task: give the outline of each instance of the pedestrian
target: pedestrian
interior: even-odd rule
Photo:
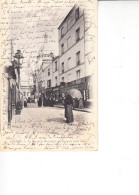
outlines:
[[[43,106],[46,107],[46,98],[44,98],[43,102]]]
[[[66,122],[68,123],[72,123],[74,121],[72,108],[73,106],[73,102],[72,98],[68,93],[65,98],[65,103],[64,101],[65,109],[65,114]]]
[[[30,103],[30,97],[28,97],[27,103]]]
[[[54,101],[52,97],[50,100],[50,106],[53,107],[54,105]]]
[[[41,107],[42,105],[42,100],[40,96],[38,102],[38,107]]]
[[[48,107],[49,107],[51,102],[50,99],[49,97],[47,103],[48,103]]]
[[[24,107],[27,107],[27,99],[25,99],[24,102]]]

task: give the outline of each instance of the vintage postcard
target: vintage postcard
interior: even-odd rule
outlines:
[[[97,107],[97,0],[1,0],[0,3],[0,30],[1,34],[0,41],[1,45],[0,54],[0,83],[1,84],[0,93],[0,151],[94,151],[98,149]]]

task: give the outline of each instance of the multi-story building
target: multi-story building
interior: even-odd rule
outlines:
[[[38,79],[39,93],[47,98],[52,98],[56,100],[61,100],[65,93],[72,88],[80,90],[83,96],[83,100],[92,99],[93,95],[92,91],[91,78],[93,75],[93,69],[94,65],[93,63],[95,54],[93,53],[94,41],[94,34],[92,34],[92,23],[90,19],[90,13],[83,7],[78,7],[76,4],[70,11],[58,28],[58,38],[59,52],[59,56],[55,57],[49,54],[50,51],[45,52],[43,48],[43,56],[41,53],[41,58],[39,68],[37,68],[37,75]],[[49,44],[48,42],[45,47]],[[36,87],[37,90],[37,84]],[[95,34],[95,29],[94,32]]]
[[[52,75],[52,81],[53,95],[53,99],[56,101],[60,99],[60,81],[59,66],[59,56],[55,57],[54,56],[52,63],[52,72],[53,70]]]
[[[54,87],[60,85],[59,70],[59,56],[55,57],[54,57],[52,61],[52,87]]]
[[[51,91],[52,85],[52,72],[53,74],[52,67],[52,60],[53,54],[51,53],[47,54],[46,54],[42,57],[44,57],[43,60],[42,65],[44,70],[43,73],[44,85],[45,91],[44,95],[47,99],[51,97],[52,95],[52,89]]]
[[[49,96],[52,96],[51,92],[52,82],[52,73],[53,73],[52,69],[52,65],[53,53],[48,52],[50,51],[45,51],[45,49],[43,49],[42,53],[38,55],[37,60],[36,67],[34,75],[34,85],[36,90],[35,94],[35,98],[39,99],[37,98],[40,96],[42,96],[42,98],[46,97],[47,99],[51,97]]]
[[[61,93],[64,93],[71,88],[76,88],[80,90],[83,96],[84,100],[89,99],[87,98],[92,98],[91,88],[89,86],[90,80],[92,73],[92,71],[89,66],[89,58],[92,58],[92,43],[90,48],[88,39],[91,37],[90,36],[89,32],[91,28],[91,25],[86,24],[87,16],[87,14],[83,8],[76,5],[71,10],[62,22],[58,28],[59,33],[59,49],[60,53],[59,62],[59,66],[60,82],[65,82],[65,87],[61,87]]]
[[[59,41],[60,61],[60,78],[61,82],[70,82],[74,80],[76,80],[85,76],[84,73],[84,68],[85,70],[84,63],[84,21],[83,10],[74,7],[69,13],[58,28],[59,32]]]

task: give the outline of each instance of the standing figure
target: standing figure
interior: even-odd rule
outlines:
[[[49,97],[47,101],[48,105],[49,107],[50,105],[50,99]]]
[[[41,107],[42,105],[42,100],[40,96],[38,102],[38,107]]]
[[[44,98],[43,102],[43,106],[46,107],[46,98]]]
[[[54,107],[54,101],[52,97],[50,100],[50,106],[53,107]]]
[[[68,123],[72,123],[74,121],[72,108],[73,104],[73,102],[72,98],[68,93],[65,98],[65,104],[64,102],[65,108],[65,114],[66,122]]]
[[[24,107],[27,107],[27,99],[25,99],[24,102]]]

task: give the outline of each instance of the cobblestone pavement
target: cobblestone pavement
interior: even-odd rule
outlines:
[[[67,124],[67,126],[70,125],[66,123],[66,119],[64,117],[64,110],[63,108],[51,107],[38,107],[36,103],[28,103],[28,107],[27,108],[23,108],[22,112],[21,110],[21,115],[15,115],[13,119],[12,124],[17,123],[18,119],[21,123],[23,121],[25,122],[23,125],[27,122],[29,121],[36,124],[39,122],[40,123],[41,121],[44,122],[49,126],[49,122],[50,124],[55,126],[61,124]],[[74,111],[73,109],[74,120],[74,124],[81,123],[88,121],[89,119],[92,120],[92,114],[90,113],[86,113],[78,111]]]
[[[20,115],[14,115],[11,126],[11,131],[6,134],[7,141],[5,144],[9,149],[14,146],[14,150],[22,149],[27,150],[96,150],[97,142],[96,131],[94,127],[93,117],[92,113],[88,113],[77,111],[73,111],[74,118],[74,122],[70,124],[66,124],[66,120],[64,117],[64,109],[55,107],[39,107],[34,103],[29,103],[27,108],[23,108]]]

